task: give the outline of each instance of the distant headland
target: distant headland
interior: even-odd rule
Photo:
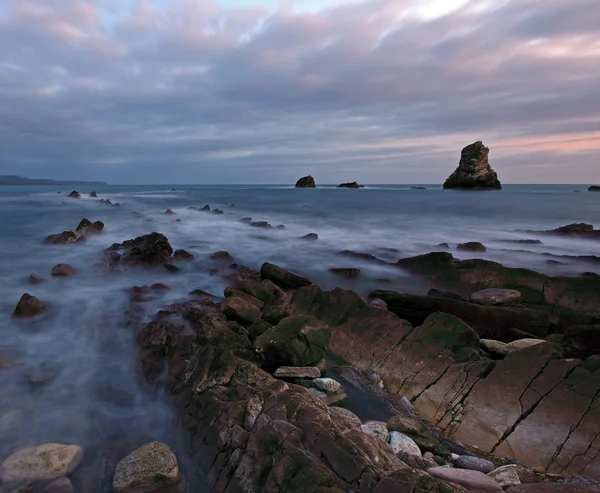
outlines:
[[[66,181],[46,179],[34,179],[13,175],[0,175],[0,186],[38,185],[51,185],[55,186],[78,185],[107,185],[107,183],[98,181],[87,182],[85,181]]]

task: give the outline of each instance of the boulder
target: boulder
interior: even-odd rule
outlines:
[[[387,428],[387,424],[383,422],[375,421],[370,421],[362,424],[360,428],[362,432],[382,440],[387,443],[389,440],[390,435]]]
[[[544,344],[548,344],[546,340],[540,339],[525,338],[527,339],[520,339],[509,343],[505,345],[503,349],[507,354],[517,352],[535,345]]]
[[[477,471],[487,474],[494,470],[497,467],[491,461],[484,459],[478,457],[465,455],[462,455],[452,461],[456,467],[460,469],[465,469]]]
[[[164,264],[163,262],[163,268],[170,272],[177,273],[181,272],[182,270],[181,268],[169,262],[165,262]]]
[[[481,253],[486,252],[486,248],[484,245],[479,242],[469,242],[465,243],[462,243],[457,246],[457,250],[462,251],[472,252],[476,252]]]
[[[314,241],[318,239],[319,238],[317,234],[315,233],[309,233],[299,238],[308,241]]]
[[[506,350],[507,343],[495,340],[487,339],[480,339],[480,347],[485,351],[491,354],[496,356],[503,357],[508,354],[507,348]]]
[[[233,257],[226,251],[220,251],[213,253],[211,256],[212,259],[222,261],[226,261],[228,262],[233,261]]]
[[[273,375],[278,378],[301,378],[316,379],[321,376],[321,370],[316,367],[296,367],[282,366],[275,371]]]
[[[28,278],[28,283],[32,285],[38,285],[48,281],[47,280],[47,279],[31,274]]]
[[[485,147],[481,141],[478,141],[462,149],[461,156],[458,168],[453,172],[443,185],[443,189],[483,190],[498,190],[502,188],[496,172],[492,169],[488,162],[489,148]]]
[[[267,262],[262,265],[260,273],[263,279],[267,279],[284,288],[297,288],[310,285],[312,283],[309,279],[302,277],[274,264],[273,264]]]
[[[75,232],[81,235],[90,234],[97,234],[101,232],[104,228],[104,223],[100,221],[91,222],[87,218],[83,218],[75,230]]]
[[[308,175],[308,176],[303,177],[298,180],[295,186],[297,188],[315,188],[316,186],[315,180],[312,176]]]
[[[361,276],[361,270],[357,268],[330,268],[329,271],[336,276],[345,278],[350,279],[356,278]]]
[[[262,314],[259,308],[257,308],[255,304],[247,300],[237,296],[232,296],[223,301],[220,306],[221,312],[229,319],[242,324],[251,324],[261,319]]]
[[[192,254],[183,249],[179,249],[174,251],[173,255],[173,259],[181,261],[191,261],[195,259],[195,256]]]
[[[313,366],[317,364],[325,357],[331,336],[331,328],[319,320],[309,316],[296,315],[284,319],[278,324],[257,337],[254,343],[255,351],[263,356],[267,363],[274,366]]]
[[[484,474],[478,471],[473,471],[461,469],[456,469],[440,467],[427,469],[428,473],[435,478],[457,484],[466,488],[473,493],[503,493],[502,489],[496,481]]]
[[[22,449],[9,456],[0,466],[0,478],[4,483],[29,480],[50,481],[70,474],[78,467],[83,457],[83,450],[77,445],[65,445],[54,443],[47,443],[38,446]]]
[[[489,288],[484,290],[478,291],[471,294],[471,302],[484,305],[510,305],[519,304],[521,298],[521,294],[519,291],[515,290],[496,288]]]
[[[42,302],[37,298],[25,292],[22,296],[13,312],[12,317],[15,318],[29,318],[43,313],[48,308],[46,304]]]
[[[313,387],[307,389],[310,394],[317,399],[326,406],[332,406],[335,404],[339,404],[346,400],[347,396],[345,393],[329,394],[318,389]]]
[[[120,254],[119,261],[124,264],[132,266],[141,265],[160,265],[167,261],[173,252],[173,249],[167,237],[157,232],[155,232],[127,241],[120,244],[116,244],[109,248],[108,252],[124,252]]]
[[[333,406],[332,405],[329,409],[330,414],[334,419],[338,418],[351,423],[353,428],[360,429],[362,422],[358,416],[352,412],[345,408]]]
[[[451,253],[445,252],[434,252],[426,254],[402,259],[397,261],[396,265],[405,269],[406,269],[415,274],[426,276],[431,276],[445,269],[456,267],[457,263]]]
[[[72,191],[68,196],[68,197],[73,198],[80,198],[81,195],[76,191]]]
[[[417,444],[419,448],[436,454],[447,455],[449,451],[445,438],[439,430],[415,415],[409,414],[398,414],[389,419],[387,423],[388,430],[400,432],[410,438]]]
[[[113,479],[113,488],[116,493],[139,491],[150,492],[177,483],[179,476],[179,468],[176,456],[168,446],[159,442],[151,442],[136,450],[117,464]]]
[[[333,379],[329,378],[316,378],[313,382],[314,386],[319,389],[326,392],[328,394],[334,394],[339,393],[344,391],[340,383]]]
[[[595,236],[600,233],[600,230],[595,230],[593,225],[585,223],[573,223],[555,229],[546,231],[548,233],[560,235],[587,236]]]
[[[421,451],[417,444],[408,436],[396,431],[389,432],[389,442],[391,447],[395,454],[402,454],[415,455],[421,458]]]
[[[353,182],[351,182],[343,183],[337,186],[337,188],[346,188],[355,189],[364,188],[364,185],[360,185],[355,181]]]
[[[73,267],[67,264],[58,264],[52,269],[51,274],[52,277],[70,277],[78,274],[77,270]]]
[[[507,465],[496,469],[488,473],[488,476],[494,480],[504,489],[514,486],[520,485],[521,481],[518,472],[519,465]]]

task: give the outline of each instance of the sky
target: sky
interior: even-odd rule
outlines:
[[[32,177],[137,184],[165,183],[222,184],[294,183],[300,176],[312,174],[319,183],[441,183],[457,167],[462,147],[481,139],[490,149],[490,163],[504,183],[600,183],[600,0],[0,0],[0,173]]]

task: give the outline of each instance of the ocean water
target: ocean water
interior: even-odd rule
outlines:
[[[338,285],[365,294],[377,287],[424,294],[427,284],[396,267],[340,256],[342,249],[370,253],[388,262],[439,249],[435,246],[446,241],[457,258],[474,257],[454,250],[459,242],[481,241],[489,250],[476,256],[555,275],[574,275],[600,271],[600,264],[555,256],[600,256],[600,241],[533,234],[527,231],[552,229],[572,222],[588,222],[600,227],[600,193],[589,193],[586,186],[507,186],[500,192],[442,191],[441,186],[427,186],[428,190],[411,190],[409,186],[371,186],[357,191],[327,187],[306,190],[280,186],[109,186],[96,188],[97,196],[122,204],[113,208],[87,196],[90,190],[81,187],[82,199],[67,198],[70,189],[42,187],[0,187],[0,403],[0,461],[17,448],[52,441],[81,444],[86,451],[86,471],[105,471],[110,477],[110,462],[149,440],[163,440],[176,450],[185,470],[187,446],[169,398],[139,383],[134,336],[126,326],[127,291],[133,286],[164,282],[174,289],[155,302],[154,311],[169,303],[183,299],[190,290],[201,289],[221,296],[227,283],[212,271],[215,265],[209,256],[215,251],[227,250],[237,263],[258,269],[264,261],[274,262],[312,279],[328,290]],[[166,234],[174,248],[183,248],[197,256],[195,261],[182,265],[183,274],[174,274],[162,269],[128,271],[120,275],[98,276],[93,268],[105,247],[154,231]],[[47,235],[75,228],[83,217],[105,222],[105,231],[81,244],[52,247],[41,243]],[[25,291],[52,305],[48,313],[31,321],[11,321],[12,311]],[[50,280],[50,270],[58,263],[68,263],[79,269],[78,277]],[[339,279],[328,272],[330,267],[360,267],[363,275],[357,280]],[[254,228],[239,221],[244,217],[286,227],[282,230]],[[52,374],[53,380],[43,385],[31,383],[32,373]],[[209,204],[225,211],[219,215],[188,209]],[[27,283],[29,273],[48,278],[48,282],[33,287]],[[298,238],[308,233],[318,233],[319,239],[311,243]],[[518,244],[513,240],[540,239],[542,244]],[[559,259],[563,265],[549,265],[548,259]],[[177,215],[163,214],[168,207]]]

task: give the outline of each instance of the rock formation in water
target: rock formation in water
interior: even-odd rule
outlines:
[[[314,179],[312,176],[308,175],[298,180],[295,186],[297,188],[316,188],[316,184]]]
[[[595,192],[600,192],[600,186],[590,186],[588,190],[588,191]]]
[[[346,188],[355,189],[364,188],[364,185],[360,185],[355,181],[353,182],[349,182],[340,184],[337,188]]]
[[[502,188],[501,184],[496,173],[490,166],[488,160],[489,148],[485,147],[481,141],[478,141],[462,149],[460,162],[458,167],[450,176],[443,185],[444,189],[485,190],[498,190]]]

